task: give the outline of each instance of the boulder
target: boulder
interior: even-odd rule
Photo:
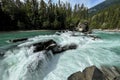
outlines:
[[[4,49],[0,49],[0,57],[4,57],[5,53],[5,50]]]
[[[83,22],[85,23],[79,23],[76,29],[76,30],[84,33],[89,31],[89,29],[88,22]]]
[[[96,67],[94,66],[90,66],[92,67],[88,67],[84,70],[82,71],[84,72],[79,72],[72,74],[69,78],[68,76],[68,80],[105,80],[104,74]]]
[[[61,53],[63,51],[61,46],[59,45],[55,46],[52,50],[53,54]]]
[[[50,39],[51,40],[45,40],[45,41],[33,44],[31,45],[35,47],[34,52],[38,52],[44,50],[49,50],[55,47],[57,44],[54,40]]]
[[[101,69],[104,74],[106,78],[106,79],[111,80],[120,80],[120,76],[119,78],[120,74],[120,69],[116,67],[112,66],[114,67],[110,67],[102,66]]]
[[[73,43],[69,45],[62,46],[57,44],[54,40],[50,39],[51,40],[45,40],[45,41],[33,44],[31,45],[35,47],[34,52],[38,52],[43,50],[47,50],[47,51],[51,50],[53,53],[54,54],[60,53],[64,51],[72,49],[76,49],[77,47],[77,45]]]
[[[6,42],[13,43],[24,41],[28,40],[28,38],[16,38],[18,39],[9,40]]]
[[[89,35],[87,36],[92,38],[92,40],[101,39],[101,37],[93,35]]]
[[[0,57],[3,57],[5,55],[4,52],[0,52]]]
[[[85,80],[84,74],[83,73],[79,71],[80,72],[77,72],[73,74],[69,77],[68,76],[68,80]]]
[[[73,43],[72,44],[63,46],[58,45],[52,49],[52,52],[55,54],[66,51],[67,50],[76,49],[77,47],[77,45]]]
[[[84,70],[83,71],[84,76],[86,80],[105,80],[104,73],[103,75],[102,71],[100,71],[97,67],[93,66],[89,67],[88,67]]]

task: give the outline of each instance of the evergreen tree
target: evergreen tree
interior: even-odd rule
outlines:
[[[109,29],[119,29],[120,28],[119,25],[120,11],[120,4],[116,4],[118,5],[113,5],[105,9],[100,11],[91,17],[90,16],[91,24],[92,28],[96,28]]]
[[[11,30],[21,30],[38,29],[67,29],[76,27],[76,26],[80,20],[81,21],[85,19],[87,19],[87,9],[82,3],[81,7],[79,4],[76,4],[73,10],[70,4],[71,3],[63,3],[59,0],[58,3],[53,3],[52,0],[49,0],[46,4],[44,0],[36,1],[38,0],[24,0],[24,2],[21,2],[21,0],[1,0],[0,11],[0,18],[4,18],[5,19],[0,22],[1,28],[0,30],[2,31]]]

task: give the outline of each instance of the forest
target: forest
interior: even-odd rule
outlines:
[[[120,4],[115,4],[113,5],[112,5],[104,9],[99,11],[94,15],[92,15],[89,19],[91,28],[100,29],[120,29]]]
[[[86,7],[82,4],[76,4],[73,9],[70,3],[64,3],[59,0],[57,3],[52,2],[52,0],[50,0],[47,2],[46,2],[43,0],[38,1],[36,0],[23,0],[25,1],[17,0],[1,0],[0,5],[0,20],[1,18],[0,25],[0,31],[5,31],[22,30],[36,30],[47,29],[52,30],[73,29],[76,25],[77,27],[78,22],[83,20],[88,19],[88,8]]]
[[[110,5],[109,6],[105,5],[104,7],[107,6],[107,8],[100,9],[103,7],[103,4],[101,4],[98,6],[99,8],[95,14],[89,12],[91,10],[84,6],[84,4],[80,3],[74,5],[74,7],[68,2],[64,3],[60,1],[60,0],[56,3],[51,0],[48,0],[48,2],[46,2],[43,0],[38,1],[36,0],[22,0],[24,1],[18,0],[0,0],[0,31],[6,31],[25,30],[43,30],[41,29],[48,30],[57,30],[70,29],[70,30],[75,28],[79,22],[82,22],[86,20],[89,22],[90,26],[90,28],[95,29],[119,29],[120,27],[120,3],[118,3],[118,0],[116,0],[112,1]],[[113,1],[114,2],[117,1],[118,4],[112,5]],[[109,0],[104,1],[107,2],[109,2]]]

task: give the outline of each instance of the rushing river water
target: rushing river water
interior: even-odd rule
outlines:
[[[73,36],[72,37],[73,33],[71,32],[60,33],[59,35],[55,34],[43,35],[36,36],[32,38],[29,38],[29,40],[23,43],[21,43],[17,44],[17,48],[15,47],[9,50],[9,48],[6,52],[6,53],[5,57],[0,59],[0,80],[67,80],[68,76],[69,76],[73,73],[78,71],[82,71],[85,68],[92,65],[96,65],[98,67],[102,66],[100,65],[115,66],[120,66],[120,33],[118,32],[110,32],[94,31],[93,35],[95,35],[101,37],[101,39],[98,39],[94,40],[90,37],[84,36],[80,33],[76,32],[75,33],[77,36]],[[47,39],[52,39],[58,43],[58,44],[63,45],[74,43],[78,45],[78,48],[74,50],[69,50],[56,55],[52,55],[54,54],[50,51],[47,52],[45,56],[45,52],[44,50],[40,52],[35,53],[33,52],[34,48],[35,47],[27,47],[27,45],[41,41],[43,41]]]

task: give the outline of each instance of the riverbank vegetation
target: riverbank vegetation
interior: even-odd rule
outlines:
[[[72,28],[77,25],[80,20],[83,20],[88,18],[88,11],[87,7],[84,7],[83,3],[82,5],[76,4],[73,10],[71,4],[66,2],[67,3],[63,3],[59,0],[57,3],[53,3],[52,0],[50,0],[47,2],[46,2],[43,0],[38,1],[36,0],[23,0],[25,1],[17,0],[1,0],[0,5],[0,17],[1,21],[0,22],[0,31],[4,31],[19,30],[31,30],[48,29],[53,29],[51,30],[58,29],[68,29]]]

